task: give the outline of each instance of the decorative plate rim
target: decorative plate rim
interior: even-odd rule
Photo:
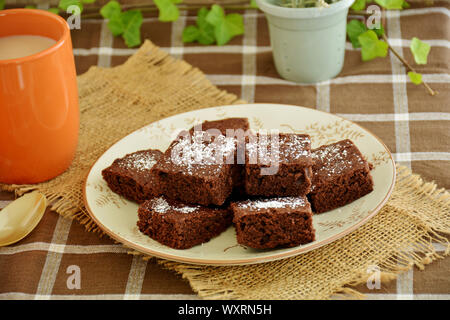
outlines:
[[[395,185],[396,177],[396,168],[394,159],[389,149],[383,141],[376,135],[369,130],[352,121],[338,115],[324,111],[295,105],[268,103],[249,103],[245,104],[225,105],[193,110],[169,116],[150,123],[132,132],[113,143],[108,149],[103,152],[91,166],[86,176],[83,191],[83,202],[90,218],[96,223],[98,227],[110,237],[126,246],[139,252],[159,258],[176,262],[200,265],[223,266],[244,265],[255,264],[274,261],[291,257],[311,251],[335,241],[354,231],[366,223],[378,213],[391,196]],[[340,232],[332,236],[310,245],[306,247],[301,246],[293,250],[276,254],[270,256],[240,259],[235,259],[231,261],[183,257],[157,251],[132,242],[111,230],[97,219],[87,200],[87,185],[89,177],[94,167],[101,158],[114,146],[124,139],[138,131],[156,122],[176,116],[176,117],[203,110],[208,110],[233,106],[259,106],[281,107],[293,107],[316,111],[322,113],[333,116],[351,123],[366,132],[377,140],[383,146],[391,161],[393,170],[391,183],[385,196],[381,202],[364,218]]]

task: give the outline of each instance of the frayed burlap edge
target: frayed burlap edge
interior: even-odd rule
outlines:
[[[360,299],[363,295],[351,287],[366,282],[369,276],[366,271],[368,266],[375,265],[379,267],[382,282],[389,281],[416,265],[420,269],[435,260],[449,254],[450,248],[448,240],[440,234],[450,234],[449,210],[450,195],[446,190],[437,188],[434,183],[424,182],[420,176],[412,174],[407,168],[398,166],[397,183],[392,197],[378,215],[356,231],[333,243],[308,253],[295,257],[262,264],[247,266],[216,267],[191,265],[157,259],[161,265],[182,275],[201,298],[214,299],[327,299],[333,295]],[[242,103],[237,97],[220,90],[211,84],[202,73],[185,62],[174,59],[147,40],[139,51],[123,65],[108,69],[93,67],[85,74],[79,77],[81,121],[85,112],[96,107],[95,103],[102,102],[91,98],[104,91],[106,95],[115,95],[119,101],[123,95],[127,98],[122,103],[136,104],[152,101],[149,105],[153,106],[152,114],[140,122],[136,119],[131,125],[104,140],[100,150],[89,159],[92,163],[79,167],[77,155],[71,168],[60,176],[49,182],[36,185],[0,185],[0,189],[14,191],[18,196],[36,189],[45,194],[53,210],[65,217],[75,219],[85,226],[88,231],[104,234],[88,215],[83,205],[82,187],[90,165],[111,145],[127,134],[153,121],[181,112],[218,105]],[[368,256],[361,252],[357,259],[345,257],[353,268],[346,278],[317,267],[317,273],[312,275],[313,283],[298,276],[312,271],[303,269],[308,265],[314,266],[314,261],[326,261],[330,258],[326,254],[340,254],[350,246],[358,236],[366,242],[361,232],[384,231],[378,227],[370,229],[377,224],[377,219],[388,217],[391,212],[403,220],[399,221],[415,230],[405,243],[394,244],[388,243],[387,249],[381,252],[375,250],[376,245],[368,242],[366,247],[376,251]],[[173,106],[173,101],[151,96],[143,91],[142,82],[152,80],[147,74],[154,70],[158,71],[159,78],[170,82],[181,82],[179,95],[188,96],[194,92],[197,99],[194,104],[183,103]],[[67,183],[66,178],[74,175],[74,169],[78,175],[74,185],[77,192],[68,192],[57,185]],[[443,254],[438,254],[431,243],[444,244],[445,250]],[[280,277],[280,273],[289,278],[290,282],[284,283]],[[331,277],[325,280],[320,274],[326,274]],[[84,153],[90,150],[78,150],[78,155]],[[151,104],[156,100],[162,108]],[[130,254],[142,254],[131,249]],[[153,257],[143,255],[145,260]],[[97,82],[97,86],[87,85]],[[91,103],[84,103],[90,99]]]

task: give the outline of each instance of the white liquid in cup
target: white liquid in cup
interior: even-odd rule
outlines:
[[[14,36],[0,37],[0,60],[14,59],[28,56],[45,50],[53,46],[56,42],[55,40],[47,37],[42,36],[30,35],[16,35]]]

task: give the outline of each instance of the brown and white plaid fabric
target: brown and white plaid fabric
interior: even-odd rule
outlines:
[[[440,187],[450,188],[450,3],[446,1],[434,1],[434,6],[428,6],[423,2],[413,1],[409,10],[387,12],[386,26],[391,45],[409,61],[414,61],[409,49],[410,41],[415,35],[432,46],[427,65],[417,67],[431,87],[439,92],[438,96],[430,97],[423,87],[411,84],[403,67],[394,56],[362,63],[359,50],[354,50],[348,42],[344,68],[337,78],[312,85],[302,85],[283,80],[278,75],[273,64],[266,20],[263,13],[254,11],[243,12],[246,32],[244,36],[233,39],[229,44],[221,47],[182,43],[181,34],[185,26],[195,23],[195,13],[183,15],[175,23],[162,23],[154,16],[145,16],[141,35],[142,39],[149,39],[164,50],[202,70],[214,84],[250,102],[268,102],[301,105],[334,113],[356,122],[378,135],[390,148],[397,162],[407,166],[427,180],[435,180]],[[107,238],[86,232],[84,227],[49,210],[38,226],[28,237],[16,244],[0,248],[0,299],[197,299],[186,280],[150,260],[145,262],[141,257],[129,255],[122,246]],[[363,285],[356,287],[370,299],[450,299],[450,257],[435,262],[422,271],[415,268],[377,289],[370,290]],[[78,75],[84,73],[93,65],[107,67],[121,64],[138,49],[128,49],[121,39],[112,37],[104,21],[83,19],[80,30],[71,31]],[[71,289],[68,285],[73,268],[79,268],[81,276],[80,289]],[[0,209],[14,198],[13,194],[4,192],[0,196]],[[436,245],[437,252],[445,249]]]

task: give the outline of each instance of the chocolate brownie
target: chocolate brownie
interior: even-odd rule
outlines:
[[[220,131],[224,135],[226,135],[227,128],[228,129],[236,130],[241,129],[245,132],[249,129],[249,123],[247,118],[228,118],[219,120],[211,121],[206,121],[202,123],[191,128],[190,130],[191,134],[194,130],[205,131],[211,129],[216,129]]]
[[[237,238],[238,243],[252,248],[261,249],[266,249],[278,247],[292,247],[311,242],[315,240],[315,231],[312,225],[312,214],[310,205],[306,197],[302,196],[298,197],[263,198],[230,203],[234,214],[233,221],[235,225]]]
[[[278,142],[278,148],[276,144],[272,145],[272,138],[267,135],[262,135],[258,134],[248,141],[246,148],[246,160],[244,176],[246,193],[253,196],[302,196],[307,194],[310,190],[312,172],[311,171],[312,161],[310,152],[311,144],[310,136],[305,134],[279,134]]]
[[[123,196],[128,199],[140,203],[145,200],[160,194],[160,187],[159,182],[155,174],[151,172],[151,169],[154,165],[163,155],[161,151],[150,149],[135,152],[115,160],[111,165],[102,171],[102,176],[107,183],[111,190],[118,194]]]
[[[192,133],[196,130],[205,131],[211,129],[215,129],[219,130],[221,134],[229,137],[235,137],[240,145],[245,144],[245,134],[249,134],[249,130],[250,126],[247,118],[228,118],[214,121],[206,121],[191,128],[188,132]],[[233,196],[240,197],[245,194],[244,179],[243,175],[244,173],[244,148],[236,151],[235,160],[232,166],[233,188]],[[227,129],[236,130],[242,129],[242,132],[235,132],[232,136],[230,130],[227,135]]]
[[[351,140],[346,139],[329,145],[322,146],[312,151],[312,156],[314,160],[312,186],[311,192],[308,196],[311,202],[314,213],[320,213],[328,211],[347,204],[369,193],[373,190],[373,181],[370,172],[370,166],[361,153]]]
[[[232,223],[232,213],[230,209],[226,208],[215,208],[205,207],[198,205],[190,205],[160,196],[146,201],[139,206],[138,213],[139,220],[137,223],[139,230],[153,239],[172,248],[179,249],[186,249],[205,242],[218,235],[229,227]]]
[[[233,153],[236,147],[236,141],[232,138],[226,138],[222,135],[215,139],[213,144],[206,142],[201,137],[207,133],[200,131],[194,134],[195,138],[188,134],[181,136],[173,142],[153,168],[152,171],[158,178],[161,184],[162,192],[168,198],[194,204],[206,205],[222,205],[231,193],[233,186],[233,167],[226,164],[226,158]]]

